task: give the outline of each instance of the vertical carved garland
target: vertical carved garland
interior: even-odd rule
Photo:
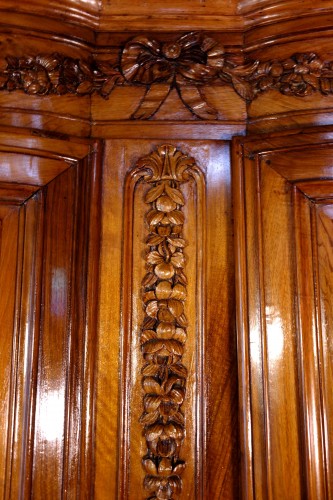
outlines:
[[[149,247],[146,257],[147,272],[143,280],[143,298],[145,314],[141,332],[141,346],[145,363],[142,369],[144,396],[144,411],[140,420],[144,427],[144,434],[147,446],[147,453],[143,459],[143,466],[146,472],[144,487],[150,499],[171,499],[182,491],[181,475],[185,467],[185,461],[179,457],[185,434],[185,422],[182,406],[185,397],[187,370],[182,361],[186,338],[187,319],[184,312],[187,280],[184,273],[185,257],[183,251],[186,243],[182,236],[184,220],[182,209],[185,201],[179,185],[189,180],[191,167],[195,165],[193,158],[188,157],[171,145],[162,145],[150,155],[141,159],[137,166],[147,170],[144,180],[152,185],[145,196],[145,202],[151,206],[146,216],[149,233],[146,242]]]

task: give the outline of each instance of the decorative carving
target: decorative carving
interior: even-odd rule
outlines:
[[[138,108],[133,115],[133,118],[149,118],[158,110],[169,94],[172,88],[176,88],[180,98],[186,106],[198,117],[208,119],[217,119],[217,113],[215,109],[208,105],[200,87],[216,78],[217,73],[224,66],[224,48],[214,40],[199,33],[189,33],[172,42],[161,43],[144,36],[137,37],[127,43],[121,55],[121,69],[126,80],[134,83],[147,85],[147,89],[144,97]]]
[[[99,93],[101,96],[106,97],[112,92],[114,85],[123,83],[124,79],[120,72],[113,65],[103,62],[98,63],[95,59],[85,60],[75,59],[58,53],[54,53],[50,55],[39,55],[35,57],[6,57],[7,66],[4,70],[0,71],[0,90],[22,90],[28,94],[36,94],[40,95],[51,94],[64,94],[71,93],[81,95],[91,94],[95,92]]]
[[[302,97],[306,96],[318,91],[325,95],[333,94],[333,61],[322,61],[319,56],[313,53],[299,53],[293,55],[289,58],[281,61],[275,60],[264,62],[256,61],[253,71],[248,74],[241,74],[242,81],[247,83],[248,89],[244,94],[245,99],[252,100],[260,93],[271,89],[275,89],[286,95],[290,95]]]
[[[195,164],[194,159],[185,155],[171,145],[162,145],[150,155],[139,160],[138,167],[147,170],[143,180],[151,185],[145,196],[145,202],[151,206],[145,218],[150,231],[146,241],[149,247],[146,259],[147,272],[143,280],[143,299],[145,314],[141,332],[141,346],[145,364],[142,369],[144,396],[143,400],[144,412],[141,417],[147,446],[147,453],[143,460],[143,466],[147,474],[144,480],[144,487],[149,495],[149,499],[172,499],[173,495],[181,493],[182,484],[181,475],[185,467],[185,461],[180,458],[180,450],[185,434],[185,423],[182,405],[185,397],[187,370],[182,361],[187,332],[187,320],[184,309],[187,291],[187,280],[184,273],[185,257],[183,252],[186,242],[182,236],[184,220],[182,208],[185,202],[180,186],[189,179],[191,169]]]
[[[333,94],[333,61],[323,61],[315,53],[303,53],[295,54],[284,60],[274,60],[263,62],[243,59],[242,54],[232,54],[225,52],[224,47],[215,40],[201,33],[191,33],[180,37],[172,42],[160,42],[142,35],[131,39],[121,51],[118,62],[106,61],[99,61],[97,57],[87,60],[75,59],[58,53],[19,58],[10,56],[6,58],[7,65],[0,73],[0,90],[22,90],[28,94],[67,94],[87,95],[96,93],[107,99],[116,86],[132,85],[145,87],[145,93],[131,119],[150,119],[166,100],[172,89],[176,90],[182,102],[198,119],[218,119],[218,111],[208,103],[204,92],[205,86],[230,86],[245,100],[250,101],[256,98],[262,92],[274,89],[286,95],[302,97],[317,91],[324,95]]]

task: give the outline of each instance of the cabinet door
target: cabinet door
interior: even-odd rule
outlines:
[[[235,143],[235,196],[238,344],[242,414],[243,487],[245,498],[267,499],[321,499],[333,497],[333,411],[332,378],[333,369],[332,300],[333,274],[333,136],[330,130],[324,129],[320,131],[254,139],[241,139]]]
[[[234,280],[229,143],[224,141],[198,140],[115,139],[106,141],[103,176],[100,311],[96,412],[95,498],[99,500],[118,499],[235,499],[239,497],[238,407],[236,350],[234,320]],[[158,136],[162,133],[157,123],[151,132]]]
[[[0,131],[0,311],[1,325],[0,348],[0,391],[1,395],[0,430],[0,496],[4,499],[36,499],[89,498],[92,486],[92,394],[96,325],[94,300],[97,271],[97,221],[95,205],[98,200],[98,194],[94,185],[95,167],[89,144],[37,138],[17,131]]]

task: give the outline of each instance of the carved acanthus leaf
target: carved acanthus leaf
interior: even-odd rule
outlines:
[[[142,369],[143,403],[144,411],[141,417],[147,448],[147,452],[142,461],[145,472],[144,487],[150,498],[170,500],[182,490],[181,475],[185,467],[185,461],[180,458],[181,448],[185,435],[185,418],[182,407],[186,391],[187,370],[182,361],[187,335],[187,320],[185,312],[185,304],[187,293],[187,281],[184,270],[186,260],[183,252],[186,242],[183,236],[184,215],[182,211],[185,200],[180,185],[188,180],[190,171],[195,164],[194,160],[171,145],[162,145],[154,152],[138,161],[138,167],[145,170],[144,181],[150,184],[144,201],[151,207],[145,218],[150,231],[146,239],[148,250],[145,260],[147,271],[142,283],[143,288],[142,297],[145,315],[141,331],[141,347],[145,363]]]

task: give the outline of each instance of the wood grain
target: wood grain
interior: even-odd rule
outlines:
[[[194,499],[330,499],[333,494],[332,428],[333,424],[331,313],[332,265],[332,128],[310,129],[314,125],[332,125],[333,89],[332,0],[314,4],[309,0],[172,0],[167,4],[160,1],[80,0],[16,2],[0,0],[0,227],[1,335],[0,496],[6,499],[144,499],[142,459],[148,447],[139,418],[143,412],[141,332],[144,320],[141,281],[145,274],[147,225],[146,183],[130,176],[138,161],[163,144],[171,144],[194,159],[198,168],[191,179],[182,185],[187,286],[185,309],[189,322],[183,360],[188,369],[183,407],[186,434],[178,457],[186,461],[180,498]],[[230,141],[235,134],[270,134],[238,139],[230,160]],[[166,457],[154,461],[158,471],[169,463]],[[231,197],[231,171],[233,167],[234,208]],[[236,245],[233,240],[233,219],[235,223]]]
[[[328,436],[327,419],[331,413],[331,404],[322,391],[331,368],[326,353],[326,341],[322,333],[328,323],[320,316],[327,303],[321,296],[321,285],[325,298],[330,284],[331,219],[332,175],[330,143],[323,147],[324,134],[317,132],[291,137],[284,136],[266,137],[259,142],[240,141],[237,151],[240,159],[235,188],[236,212],[244,222],[236,224],[236,242],[240,247],[237,253],[238,325],[239,336],[245,343],[239,342],[239,361],[240,375],[247,385],[241,394],[243,436],[242,442],[246,452],[243,462],[243,493],[260,498],[289,498],[290,492],[297,498],[330,498],[330,462],[331,446]],[[254,485],[249,471],[254,468]],[[242,306],[247,300],[248,310]]]
[[[73,144],[71,148],[69,141],[52,141],[21,134],[20,143],[14,142],[15,133],[1,132],[0,161],[3,166],[2,173],[6,181],[1,183],[1,284],[9,291],[1,302],[3,323],[1,353],[3,365],[3,418],[1,424],[3,444],[1,458],[3,474],[0,478],[3,498],[26,498],[32,494],[37,498],[57,498],[76,495],[89,495],[92,487],[93,423],[92,388],[94,384],[96,311],[95,304],[98,253],[99,225],[95,215],[98,205],[98,181],[95,177],[96,164],[90,159],[80,161],[80,153],[84,159],[89,151],[89,144]],[[62,159],[72,154],[71,163]],[[85,480],[77,480],[81,473]],[[86,306],[91,303],[88,314]],[[96,152],[100,146],[95,143]]]
[[[238,450],[236,373],[235,366],[235,343],[233,318],[229,308],[224,308],[225,301],[232,300],[233,267],[229,265],[232,254],[232,242],[229,234],[231,202],[229,152],[227,142],[177,141],[172,144],[194,158],[205,175],[206,188],[210,196],[206,215],[200,215],[205,188],[184,184],[186,226],[183,235],[189,241],[186,249],[187,263],[186,272],[189,278],[186,306],[189,325],[184,361],[189,370],[184,411],[186,418],[186,438],[182,449],[187,465],[183,475],[183,498],[203,498],[208,494],[233,498],[238,496]],[[141,283],[144,273],[142,257],[145,253],[145,234],[144,217],[147,209],[142,201],[144,186],[138,183],[134,193],[135,178],[131,189],[124,190],[125,176],[142,156],[149,153],[162,142],[142,140],[111,140],[107,141],[105,161],[106,170],[103,188],[103,198],[100,315],[100,346],[98,371],[96,447],[96,473],[95,492],[96,498],[105,498],[109,491],[115,491],[118,468],[122,467],[117,488],[122,498],[133,498],[137,491],[142,491],[143,474],[141,459],[145,452],[141,423],[137,422],[142,412],[141,366],[138,336],[142,322]],[[121,318],[123,335],[120,340],[124,342],[119,366],[118,356],[119,338],[112,333],[119,330]],[[117,239],[122,231],[126,240],[123,257]],[[225,285],[217,289],[212,285],[218,272]],[[118,465],[114,445],[117,436],[120,441]],[[118,291],[122,283],[125,294],[121,304]],[[120,386],[116,385],[119,367],[123,370]],[[117,414],[120,410],[122,427],[117,428]],[[123,404],[116,408],[120,390]],[[125,196],[125,216],[120,201]],[[221,307],[210,307],[218,298]],[[224,200],[217,212],[217,199]],[[200,273],[207,273],[205,277],[200,285]],[[200,358],[205,378],[201,379]],[[201,331],[205,324],[207,329],[204,338]],[[201,238],[206,242],[204,247],[200,244]],[[206,456],[201,452],[206,445]],[[201,460],[203,469],[197,468]],[[199,398],[201,389],[204,396]]]

